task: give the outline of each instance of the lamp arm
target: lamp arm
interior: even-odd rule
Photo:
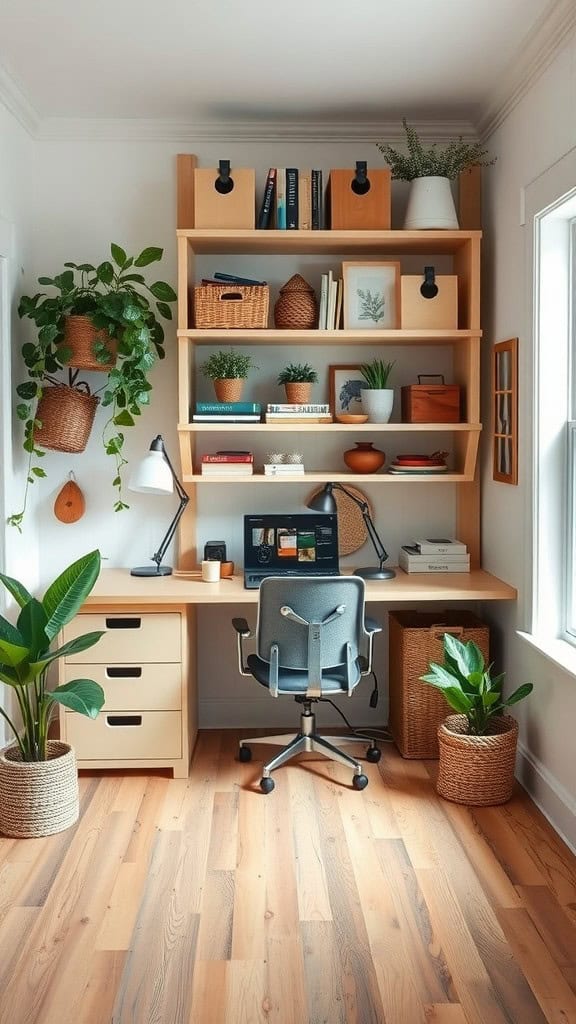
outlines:
[[[367,502],[360,500],[340,483],[335,483],[332,488],[340,490],[348,496],[357,506],[361,511],[366,527],[368,533],[377,555],[381,568],[389,556],[377,532],[374,522],[373,522]]]
[[[162,540],[157,552],[152,556],[152,560],[159,566],[169,545],[171,542],[180,519],[181,518],[188,503],[189,499],[188,495],[184,492],[182,487],[183,494],[178,490],[180,496],[180,504]],[[179,483],[175,476],[175,484]]]

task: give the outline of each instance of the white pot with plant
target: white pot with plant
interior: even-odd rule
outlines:
[[[290,363],[280,371],[277,380],[278,385],[284,385],[287,403],[307,404],[311,401],[312,385],[318,381],[317,371],[308,363]]]
[[[221,402],[235,402],[240,400],[242,395],[244,382],[250,370],[259,368],[254,365],[251,357],[234,349],[227,351],[219,351],[212,354],[200,368],[205,377],[213,381],[217,400]]]
[[[512,797],[518,730],[517,720],[502,712],[508,707],[527,697],[533,689],[533,683],[524,683],[506,699],[501,695],[504,674],[492,675],[492,665],[486,666],[482,652],[472,640],[464,643],[447,632],[444,636],[444,661],[442,666],[430,662],[428,674],[419,677],[442,692],[448,704],[457,713],[448,717],[438,730],[439,748],[438,794],[449,800],[471,806],[490,806],[504,803]]]
[[[403,118],[402,123],[406,136],[408,153],[402,153],[389,145],[377,144],[391,168],[392,178],[411,182],[411,186],[403,229],[411,230],[426,229],[437,229],[456,230],[459,226],[450,183],[464,170],[473,166],[487,166],[495,161],[483,159],[488,151],[478,142],[467,142],[461,137],[449,141],[445,148],[438,150],[435,143],[425,149],[414,128]]]
[[[366,382],[366,386],[361,391],[362,410],[368,415],[368,421],[374,423],[384,423],[389,422],[393,407],[394,391],[386,386],[395,361],[385,362],[375,358],[372,363],[361,365],[360,371]]]

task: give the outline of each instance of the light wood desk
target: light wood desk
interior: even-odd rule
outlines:
[[[70,656],[61,662],[60,683],[79,677],[95,678],[104,688],[107,703],[95,721],[60,708],[60,734],[75,747],[79,768],[171,768],[175,777],[186,778],[198,727],[196,669],[196,605],[254,605],[258,603],[259,590],[245,590],[241,575],[212,584],[179,575],[145,578],[130,576],[128,569],[104,569],[79,615],[64,629],[64,641],[91,630],[106,630],[104,637],[87,652]],[[515,589],[480,569],[461,574],[409,575],[400,570],[393,581],[366,581],[367,602],[404,603],[494,600],[515,600]]]

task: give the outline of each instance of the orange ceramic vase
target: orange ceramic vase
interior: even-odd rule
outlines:
[[[355,448],[344,452],[343,457],[346,464],[354,473],[373,473],[378,471],[384,464],[386,458],[385,453],[380,450],[373,448],[372,442],[355,442]]]

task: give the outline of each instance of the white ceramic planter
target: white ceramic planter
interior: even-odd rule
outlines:
[[[436,229],[456,230],[459,226],[449,179],[444,177],[432,176],[416,178],[411,183],[410,191],[404,226],[405,230]]]
[[[392,412],[394,393],[393,389],[374,389],[364,387],[361,392],[362,398],[362,406],[363,410],[368,416],[368,421],[375,423],[385,423],[389,421]]]

